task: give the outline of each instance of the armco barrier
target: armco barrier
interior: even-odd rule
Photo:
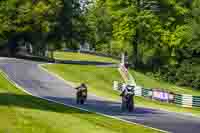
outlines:
[[[185,107],[192,107],[193,102],[193,98],[192,95],[187,95],[183,94],[182,97],[182,106]]]
[[[192,102],[192,106],[195,107],[200,107],[200,96],[193,96]]]
[[[182,105],[182,95],[176,94],[175,93],[174,102],[174,103],[178,105]]]
[[[136,86],[135,91],[135,95],[138,96],[142,96],[142,92],[143,88],[140,86]]]
[[[147,89],[144,89],[143,87],[142,92],[142,96],[145,97],[149,97],[149,91],[151,90]]]

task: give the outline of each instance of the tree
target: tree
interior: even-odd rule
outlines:
[[[111,49],[110,42],[112,39],[112,21],[106,5],[105,1],[101,0],[96,0],[92,5],[91,3],[88,10],[86,13],[86,20],[88,29],[87,40],[92,46],[94,48],[98,51],[104,52],[108,54],[112,53],[111,52]]]
[[[200,0],[196,0],[193,2],[192,9],[192,18],[191,22],[192,30],[192,40],[190,45],[189,46],[192,51],[192,55],[196,56],[199,55],[200,55],[200,32],[199,28],[200,24]]]
[[[28,38],[28,41],[30,41],[36,46],[40,47],[40,48],[44,47],[45,42],[44,44],[45,36],[47,36],[49,32],[50,33],[52,28],[55,24],[56,23],[54,18],[56,18],[57,13],[59,10],[61,6],[59,1],[56,0],[46,1],[43,0],[41,1],[23,0],[21,1],[8,0],[6,1],[1,1],[0,4],[0,11],[1,9],[0,15],[1,17],[0,22],[2,22],[0,31],[1,37],[6,39],[7,41],[8,39],[9,44],[12,48],[16,48],[17,42],[19,40],[23,38]]]

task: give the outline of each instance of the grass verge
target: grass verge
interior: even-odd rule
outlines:
[[[115,63],[119,63],[119,61],[115,59],[107,57],[103,57],[89,54],[78,53],[70,52],[54,52],[54,55],[55,59],[64,60],[68,60],[83,61],[92,61],[103,62],[107,62],[111,63],[109,62]]]
[[[134,132],[143,133],[153,133],[157,131],[137,125],[127,123],[92,113],[83,111],[58,104],[46,101],[26,94],[11,84],[2,76],[2,72],[0,72],[0,116],[1,120],[0,128],[0,132],[5,133],[3,132],[10,133],[77,133],[81,132],[86,133],[130,133]]]

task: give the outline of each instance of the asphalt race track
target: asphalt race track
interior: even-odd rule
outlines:
[[[187,115],[168,112],[164,111],[145,108],[141,108],[137,107],[134,113],[122,113],[120,109],[120,102],[113,102],[106,100],[102,98],[91,95],[89,95],[86,105],[76,105],[75,98],[75,90],[69,85],[65,82],[46,72],[38,67],[38,63],[34,62],[17,59],[0,58],[0,67],[9,77],[13,81],[25,89],[25,90],[33,95],[62,103],[69,105],[74,106],[91,111],[93,111],[112,116],[116,117],[132,122],[141,124],[155,128],[175,133],[200,133],[200,119],[192,116]]]

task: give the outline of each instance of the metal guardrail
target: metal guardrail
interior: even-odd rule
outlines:
[[[200,107],[200,96],[193,96],[192,102],[192,106],[196,107]]]

